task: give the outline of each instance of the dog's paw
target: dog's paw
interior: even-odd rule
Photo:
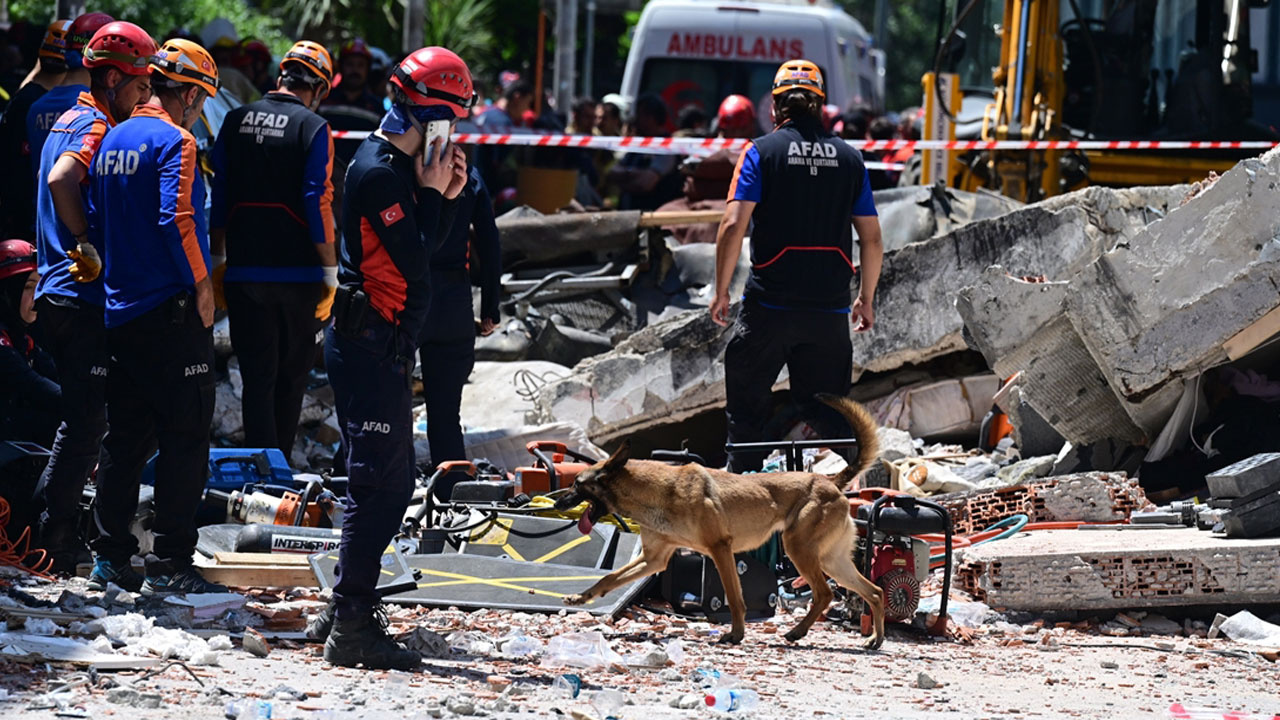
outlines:
[[[862,645],[865,650],[871,651],[879,649],[882,645],[884,641],[884,636],[881,634],[877,634],[872,636]]]
[[[565,597],[563,603],[572,606],[582,605],[591,600],[590,596],[584,593],[580,594],[577,594]]]
[[[741,643],[744,637],[744,633],[741,631],[731,631],[720,638],[718,642],[722,644],[729,644],[736,645]]]
[[[789,642],[797,642],[804,638],[807,634],[807,630],[802,630],[797,628],[790,631],[783,636]]]

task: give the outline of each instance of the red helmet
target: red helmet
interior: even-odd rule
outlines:
[[[447,106],[457,118],[465,118],[475,101],[471,75],[465,62],[457,55],[448,49],[433,46],[417,50],[404,59],[394,70],[390,81],[404,97],[406,103],[416,106]]]
[[[0,280],[6,279],[15,275],[36,270],[36,250],[32,244],[24,240],[14,239],[0,242]]]
[[[158,50],[156,43],[145,30],[135,24],[123,21],[115,21],[101,27],[93,36],[84,49],[84,64],[86,68],[113,67],[128,75],[140,76],[149,73],[148,64],[151,58]]]
[[[372,62],[373,56],[366,43],[362,38],[354,38],[343,45],[340,50],[339,55],[339,63],[349,56],[361,56]]]
[[[80,52],[100,28],[114,21],[110,15],[100,12],[81,14],[72,23],[66,38],[68,52]]]
[[[756,122],[756,115],[753,103],[746,96],[734,94],[727,97],[723,100],[718,109],[717,120],[718,128],[726,130],[739,130],[752,128]]]

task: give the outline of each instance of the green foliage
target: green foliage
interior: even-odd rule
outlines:
[[[255,37],[264,41],[277,53],[283,53],[291,44],[279,16],[252,7],[243,0],[91,0],[89,10],[105,12],[118,19],[130,21],[140,25],[159,40],[172,29],[180,27],[191,29],[197,33],[210,21],[218,17],[224,17],[233,23],[242,37]],[[49,20],[53,4],[48,0],[9,0],[11,17]]]
[[[618,39],[617,47],[618,59],[620,63],[625,63],[626,59],[629,54],[632,44],[635,29],[638,24],[641,13],[640,11],[628,11],[624,13],[625,31],[622,36]]]
[[[496,69],[492,67],[495,38],[490,28],[493,16],[494,0],[426,0],[425,9],[424,46],[446,46],[465,60],[473,74],[483,76]]]
[[[938,16],[944,4],[943,0],[890,0],[886,3],[889,13],[887,27],[888,38],[886,50],[886,108],[895,111],[922,104],[922,91],[921,80],[924,73],[931,70],[936,52],[936,40]],[[874,35],[876,0],[837,0],[844,9]]]

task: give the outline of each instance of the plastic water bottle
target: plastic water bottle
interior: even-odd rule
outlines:
[[[755,709],[759,702],[759,694],[752,690],[724,688],[718,688],[705,696],[706,705],[712,710],[722,712],[731,712]]]
[[[595,693],[591,700],[592,707],[604,718],[616,717],[625,705],[626,697],[623,693],[615,689],[605,689]]]
[[[695,671],[696,677],[700,685],[705,688],[729,688],[733,687],[737,684],[738,680],[734,675],[727,673],[723,673],[718,670],[706,668],[700,668]]]
[[[553,683],[553,691],[559,697],[566,699],[572,699],[577,698],[581,690],[582,680],[577,674],[563,674],[556,678]]]
[[[523,657],[542,651],[542,644],[540,641],[530,638],[523,634],[514,634],[505,639],[501,647],[501,652],[505,655],[515,657]]]

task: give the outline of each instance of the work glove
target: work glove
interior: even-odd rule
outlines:
[[[226,259],[225,255],[216,255],[210,254],[212,269],[210,275],[214,297],[214,301],[216,309],[223,310],[227,310],[224,288],[224,278],[226,271]]]
[[[102,261],[95,247],[87,242],[80,242],[76,248],[67,252],[67,256],[72,262],[68,270],[69,273],[76,282],[83,283],[93,282],[100,276],[102,268]]]
[[[324,286],[322,296],[316,307],[315,319],[325,323],[330,318],[338,284],[338,266],[324,266]]]

